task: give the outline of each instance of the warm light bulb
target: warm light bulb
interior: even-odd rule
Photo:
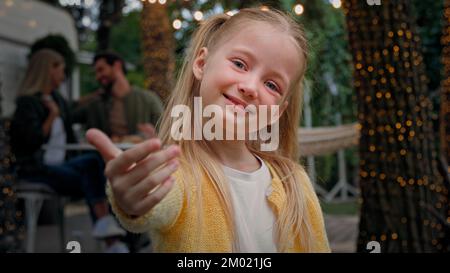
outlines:
[[[203,13],[200,11],[196,11],[194,14],[194,19],[198,21],[202,20],[203,18]]]
[[[294,12],[298,15],[299,15],[303,14],[304,10],[304,9],[303,5],[299,4],[298,4],[294,6]]]
[[[333,7],[337,9],[341,7],[342,5],[342,4],[341,0],[332,0],[330,1]]]
[[[177,30],[181,28],[182,24],[181,20],[177,19],[176,18],[173,22],[173,28]]]

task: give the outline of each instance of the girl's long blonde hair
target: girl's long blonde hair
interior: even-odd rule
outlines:
[[[28,95],[32,95],[38,92],[41,92],[45,89],[51,87],[51,68],[64,64],[64,58],[57,52],[53,50],[49,49],[41,49],[33,54],[29,62],[24,78],[18,91],[18,96]]]
[[[189,140],[175,141],[171,136],[171,129],[173,122],[170,114],[173,107],[177,105],[187,105],[192,111],[194,104],[193,98],[199,93],[200,82],[193,76],[193,63],[202,47],[207,47],[210,54],[228,37],[249,23],[261,22],[266,23],[291,36],[297,44],[298,54],[302,64],[299,68],[296,79],[292,82],[287,96],[283,99],[289,102],[287,108],[280,118],[280,146],[278,150],[271,152],[262,152],[257,149],[260,145],[259,141],[248,142],[247,146],[251,151],[270,163],[281,178],[287,197],[287,201],[277,217],[276,230],[276,240],[278,251],[285,252],[292,246],[295,239],[305,251],[311,250],[312,231],[304,191],[304,184],[309,184],[303,182],[302,170],[297,163],[298,157],[297,129],[299,124],[301,110],[302,84],[306,68],[307,52],[307,44],[303,30],[293,19],[279,11],[271,10],[265,11],[255,8],[241,9],[238,14],[231,17],[225,14],[213,16],[204,22],[195,32],[179,75],[178,80],[169,100],[160,124],[159,136],[165,144],[179,144],[182,151],[181,164],[180,168],[183,175],[192,175],[191,179],[183,179],[183,184],[193,180],[196,185],[185,185],[185,188],[195,186],[200,215],[202,210],[200,201],[202,176],[206,175],[213,181],[214,186],[225,209],[225,214],[232,231],[234,251],[239,251],[237,237],[234,231],[234,220],[228,186],[219,161],[210,150],[206,140]]]

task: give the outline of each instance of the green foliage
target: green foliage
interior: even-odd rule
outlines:
[[[347,202],[340,202],[328,203],[322,202],[321,205],[323,212],[324,213],[330,215],[357,215],[359,211],[359,206],[357,202],[355,201],[349,201]]]
[[[312,81],[312,100],[313,122],[313,126],[329,126],[335,124],[334,113],[340,111],[343,117],[343,123],[350,123],[356,121],[356,105],[353,103],[354,99],[352,84],[351,56],[348,47],[344,17],[341,9],[335,9],[326,1],[308,1],[305,5],[305,10],[302,16],[298,17],[298,21],[303,25],[310,45],[309,50],[309,56],[308,69],[306,77]],[[333,98],[324,79],[326,73],[331,74],[337,86],[339,94],[337,98]]]
[[[95,52],[95,51],[97,47],[97,42],[95,38],[95,33],[92,31],[86,31],[86,35],[87,37],[84,41],[80,43],[80,50],[83,51],[91,52]]]
[[[88,94],[94,91],[98,88],[99,88],[99,85],[95,79],[95,76],[94,71],[91,65],[89,64],[81,64],[79,65],[80,75],[80,95],[83,96]]]
[[[145,76],[143,70],[132,70],[134,71],[129,71],[127,75],[127,78],[132,85],[143,88],[145,87]]]
[[[110,44],[112,50],[117,53],[128,62],[133,64],[137,66],[138,68],[142,68],[142,60],[140,19],[140,12],[132,12],[122,17],[120,22],[111,29]]]
[[[413,0],[411,5],[412,9],[418,29],[417,30],[421,39],[424,60],[427,70],[427,76],[429,80],[429,84],[428,84],[430,91],[438,89],[440,85],[442,64],[441,61],[442,46],[440,41],[442,34],[443,3],[443,0],[433,1],[429,1]]]
[[[433,122],[434,131],[439,133],[439,123],[440,97],[440,88],[443,74],[440,72],[443,70],[442,59],[442,53],[443,47],[440,40],[442,35],[443,11],[444,11],[443,0],[433,1],[428,2],[417,0],[413,0],[411,5],[414,17],[417,27],[417,31],[421,39],[422,51],[426,68],[426,73],[428,80],[428,93],[433,105],[433,110],[431,114]],[[439,147],[440,142],[436,140],[435,145]]]
[[[54,50],[59,53],[64,57],[65,61],[66,68],[65,69],[66,75],[70,75],[76,63],[75,54],[64,37],[60,35],[48,35],[34,42],[31,47],[30,52],[28,57],[30,58],[36,51],[46,48]]]
[[[127,78],[131,84],[140,87],[144,87],[144,81],[145,77],[142,60],[143,60],[141,45],[140,12],[132,12],[122,17],[120,22],[111,29],[110,44],[111,49],[122,57],[127,62],[135,65],[135,69],[129,71]]]
[[[324,155],[315,157],[316,179],[317,183],[329,191],[338,180],[337,165],[336,159],[336,155]]]

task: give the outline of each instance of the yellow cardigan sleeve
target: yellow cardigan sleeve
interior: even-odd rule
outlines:
[[[312,252],[319,253],[327,253],[331,252],[326,232],[322,210],[316,193],[308,176],[305,170],[302,167],[300,172],[303,179],[302,179],[306,194],[308,210],[315,239],[313,245]]]
[[[126,230],[135,233],[143,233],[152,230],[164,230],[170,228],[176,221],[180,213],[182,208],[184,195],[183,184],[179,177],[179,175],[175,174],[175,182],[172,188],[169,192],[158,204],[145,214],[137,218],[133,218],[126,214],[118,205],[114,197],[109,183],[107,183],[106,190],[107,197],[113,212],[120,223]]]

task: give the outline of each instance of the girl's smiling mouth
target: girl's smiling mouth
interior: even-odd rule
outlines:
[[[224,97],[234,105],[241,107],[244,109],[247,107],[247,103],[246,103],[239,99],[233,96],[225,94],[223,94]]]

